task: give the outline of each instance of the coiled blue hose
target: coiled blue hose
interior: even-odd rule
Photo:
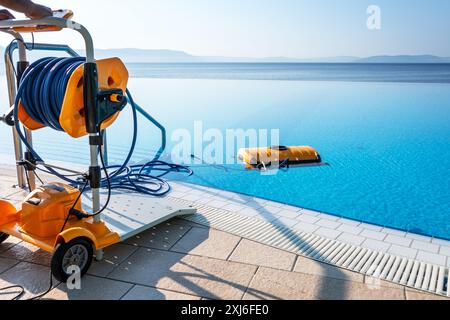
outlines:
[[[139,106],[135,103],[131,93],[127,90],[128,101],[131,107],[133,116],[133,137],[129,152],[123,164],[106,167],[103,162],[103,157],[100,153],[106,176],[102,181],[102,188],[129,190],[148,195],[157,196],[163,196],[170,192],[171,188],[167,181],[162,178],[173,172],[186,174],[190,176],[194,173],[189,167],[169,163],[159,160],[166,146],[165,129]],[[15,126],[21,140],[37,161],[42,162],[44,161],[28,142],[21,128],[18,113],[18,105],[21,100],[26,113],[34,120],[48,127],[58,131],[63,131],[59,122],[59,118],[68,82],[72,74],[78,66],[84,63],[85,59],[80,57],[72,58],[58,58],[51,57],[38,60],[29,66],[23,74],[16,97],[14,112]],[[144,116],[162,131],[162,145],[155,157],[149,162],[138,165],[129,165],[136,146],[138,133],[138,125],[137,110],[143,112]],[[78,188],[83,185],[83,181],[70,179],[70,177],[50,168],[46,168],[46,172],[54,175]]]

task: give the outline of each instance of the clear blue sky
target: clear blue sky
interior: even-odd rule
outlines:
[[[75,20],[87,26],[92,31],[97,48],[113,48],[126,47],[181,50],[198,55],[209,55],[251,57],[284,56],[293,57],[367,56],[382,54],[432,54],[450,57],[450,1],[445,0],[313,0],[110,0],[43,0],[39,2],[55,8],[71,8],[76,12]],[[367,15],[366,10],[370,4],[378,5],[382,11],[382,29],[378,31],[369,31],[366,26]],[[55,36],[38,36],[37,40],[48,41],[56,39],[60,42],[69,41],[72,46],[80,48],[82,43],[76,36],[66,32]],[[0,43],[5,46],[7,37],[1,36]]]

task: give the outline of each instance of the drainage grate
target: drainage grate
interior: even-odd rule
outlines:
[[[329,240],[322,237],[292,230],[283,226],[279,226],[258,219],[246,217],[228,211],[195,204],[199,214],[182,217],[183,219],[213,228],[273,247],[313,259],[320,262],[340,267],[344,269],[405,286],[419,290],[450,297],[450,288],[448,284],[449,269],[441,266],[421,262],[347,244],[334,240]],[[187,205],[193,206],[192,202],[180,199],[170,198],[172,200]]]

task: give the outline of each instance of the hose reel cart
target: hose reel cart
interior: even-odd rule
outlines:
[[[10,202],[0,199],[0,243],[13,236],[53,254],[52,263],[52,274],[59,280],[65,282],[71,274],[71,267],[77,267],[83,275],[87,272],[94,257],[98,260],[103,260],[103,249],[132,237],[148,229],[177,216],[194,214],[196,209],[183,207],[164,198],[151,196],[147,189],[131,182],[133,188],[114,181],[123,172],[109,174],[107,167],[106,139],[105,130],[113,124],[128,103],[132,106],[135,117],[137,112],[162,129],[164,149],[165,135],[163,127],[133,101],[127,89],[128,71],[120,59],[116,58],[95,61],[93,40],[85,27],[69,20],[73,14],[69,11],[56,11],[53,16],[40,20],[16,20],[0,21],[0,31],[10,34],[15,39],[5,51],[6,71],[11,109],[0,119],[12,127],[17,167],[18,186],[24,188],[28,185],[30,193],[23,201],[19,210]],[[45,163],[33,149],[32,132],[48,126],[76,138],[89,136],[90,156],[90,165],[86,173],[79,173],[74,170],[62,168]],[[76,52],[67,45],[25,43],[21,34],[28,32],[56,32],[68,28],[79,33],[84,39],[86,50],[86,58],[80,58]],[[27,60],[27,50],[66,52],[70,58],[44,58],[30,65]],[[66,181],[37,186],[35,171],[38,166]],[[146,167],[129,166],[128,179],[131,174],[136,181],[150,177],[145,170],[161,164],[156,161]],[[92,206],[83,206],[83,193],[89,189],[91,193]],[[83,177],[83,182],[70,180],[60,170]],[[17,49],[19,53],[19,60],[15,68],[12,55]],[[107,188],[108,201],[102,206],[101,196]],[[111,192],[114,186],[122,192]],[[131,188],[142,193],[129,192]],[[86,212],[85,207],[89,207],[90,213]]]

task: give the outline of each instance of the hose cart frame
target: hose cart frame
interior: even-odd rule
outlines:
[[[13,133],[18,185],[22,189],[28,185],[31,193],[22,204],[22,211],[18,211],[8,202],[0,199],[0,235],[11,235],[53,254],[52,265],[52,273],[59,280],[65,282],[72,273],[67,269],[70,263],[80,268],[82,275],[86,273],[94,257],[99,261],[103,259],[103,249],[132,237],[148,229],[177,216],[196,214],[196,209],[183,207],[165,198],[156,198],[128,192],[114,193],[115,201],[101,214],[79,217],[70,221],[62,232],[54,231],[47,234],[49,229],[54,229],[53,222],[44,227],[42,217],[52,215],[55,210],[60,210],[67,216],[68,205],[75,203],[73,209],[83,210],[78,202],[82,197],[82,191],[60,183],[36,187],[35,168],[23,164],[23,160],[28,159],[30,152],[23,144],[14,125]],[[67,45],[32,43],[25,43],[21,33],[30,32],[55,32],[65,29],[74,30],[83,37],[86,51],[82,84],[83,88],[84,111],[86,131],[89,137],[90,164],[86,183],[91,191],[92,206],[88,208],[93,212],[101,211],[102,168],[99,161],[99,147],[105,156],[102,160],[104,168],[107,161],[107,145],[106,136],[98,124],[99,92],[98,68],[92,38],[86,27],[65,18],[69,18],[73,15],[69,10],[63,18],[54,16],[39,20],[16,20],[0,21],[0,31],[12,35],[15,39],[5,51],[5,63],[10,105],[15,105],[17,90],[24,72],[29,65],[27,58],[27,50],[50,51],[64,52],[73,57],[78,57],[77,53]],[[26,143],[29,147],[33,145],[32,131],[24,128]],[[12,55],[18,49],[19,60],[15,69]],[[137,111],[149,120],[154,121],[140,106]],[[47,198],[51,200],[51,204],[43,205]],[[44,164],[45,168],[60,168]],[[5,122],[14,120],[4,118]]]

